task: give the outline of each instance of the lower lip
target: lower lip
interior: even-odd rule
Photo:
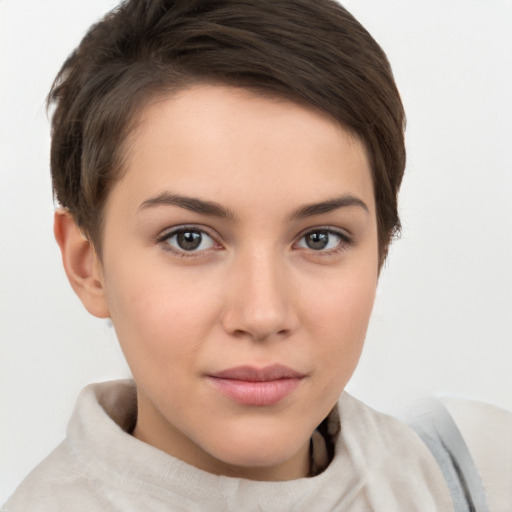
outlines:
[[[267,406],[274,405],[282,401],[294,391],[299,385],[302,379],[300,378],[288,378],[259,382],[209,377],[209,380],[215,388],[228,397],[243,405],[258,406]]]

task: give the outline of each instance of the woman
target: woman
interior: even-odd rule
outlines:
[[[203,510],[207,503],[196,493],[210,486],[206,499],[218,510],[232,499],[264,507],[368,508],[445,509],[452,503],[445,482],[429,451],[408,427],[372,411],[345,395],[340,403],[343,430],[340,437],[335,403],[356,365],[363,342],[377,280],[393,232],[399,227],[395,201],[404,165],[402,108],[385,57],[370,37],[345,11],[331,3],[193,5],[189,2],[166,9],[158,4],[129,4],[94,29],[65,66],[52,93],[55,103],[52,160],[54,187],[63,210],[56,212],[55,229],[69,280],[87,309],[96,316],[111,318],[137,384],[104,386],[84,393],[77,415],[67,443],[33,474],[14,499],[26,500],[50,483],[59,481],[61,500],[85,489],[87,481],[68,448],[91,438],[72,432],[103,421],[99,441],[109,445],[108,466],[117,450],[133,454],[123,480],[144,475],[129,472],[147,456],[160,458],[155,478],[159,479],[172,468],[187,474],[187,480],[174,478],[166,492],[179,494],[191,477],[202,482],[187,489]],[[115,502],[164,503],[163,498],[120,489],[104,474],[95,493],[84,494],[82,506],[91,509],[92,501],[116,495]],[[215,502],[212,489],[221,483],[204,472],[235,477],[220,488]],[[125,434],[111,438],[108,431],[111,419],[124,426]],[[246,480],[288,480],[288,485],[249,484]],[[354,479],[337,488],[333,480],[347,473]],[[234,484],[248,487],[235,496],[229,491]],[[95,416],[101,403],[108,418]],[[86,443],[79,452],[88,453],[93,446]],[[312,29],[298,29],[315,19]],[[64,485],[60,465],[69,479]],[[314,476],[306,483],[294,479]]]

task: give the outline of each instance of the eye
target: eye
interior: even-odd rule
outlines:
[[[327,252],[342,248],[350,243],[350,238],[345,234],[329,229],[316,229],[309,232],[302,236],[297,245],[297,247],[320,252],[320,251]]]
[[[164,235],[161,239],[161,241],[167,244],[173,250],[179,252],[200,252],[211,248],[215,246],[215,240],[205,232],[197,228],[180,228]]]

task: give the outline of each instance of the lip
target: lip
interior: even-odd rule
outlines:
[[[224,370],[214,374],[207,375],[208,380],[216,389],[229,398],[243,405],[258,406],[268,406],[277,404],[293,393],[303,380],[305,375],[291,368],[281,365],[273,365],[262,368],[258,368],[250,366],[240,366]]]

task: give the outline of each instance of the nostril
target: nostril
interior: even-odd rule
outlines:
[[[254,329],[250,329],[246,330],[242,329],[237,329],[232,331],[232,336],[240,339],[245,338],[249,338],[256,341],[265,341],[269,339],[279,339],[287,337],[292,332],[288,329],[283,329],[276,331],[264,330],[266,331],[258,331]]]

